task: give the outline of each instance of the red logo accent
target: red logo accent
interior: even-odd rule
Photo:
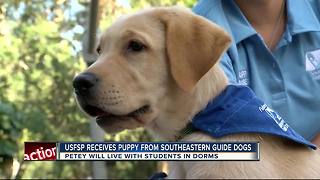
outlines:
[[[37,161],[50,160],[56,160],[57,152],[56,147],[56,143],[54,142],[25,142],[25,149],[24,156],[24,160],[33,160]]]

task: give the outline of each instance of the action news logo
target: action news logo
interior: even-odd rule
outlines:
[[[56,147],[56,143],[54,142],[25,142],[24,160],[33,160],[37,161],[50,160],[56,160],[57,152]]]

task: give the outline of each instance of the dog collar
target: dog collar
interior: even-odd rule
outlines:
[[[224,91],[210,102],[208,104],[205,109],[204,109],[195,116],[192,121],[192,131],[188,130],[191,128],[187,127],[188,133],[196,131],[201,131],[206,133],[215,138],[217,138],[232,134],[243,133],[264,133],[279,136],[305,145],[313,149],[317,149],[315,145],[305,139],[297,133],[275,112],[254,95],[251,89],[245,86],[235,85],[228,85]],[[186,134],[184,129],[181,134],[185,136]]]
[[[176,141],[180,141],[182,139],[186,136],[195,132],[200,131],[196,129],[190,121],[183,129],[179,131],[178,135],[176,137]]]

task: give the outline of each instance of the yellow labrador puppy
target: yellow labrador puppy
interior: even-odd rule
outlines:
[[[226,32],[214,24],[199,16],[195,15],[188,10],[176,7],[172,8],[156,8],[142,11],[132,15],[120,18],[101,36],[97,50],[99,56],[97,61],[73,80],[78,103],[85,112],[91,116],[96,117],[97,123],[107,132],[113,133],[128,129],[133,129],[139,127],[146,127],[155,137],[167,140],[176,140],[178,134],[194,116],[204,108],[207,104],[224,90],[227,85],[227,78],[219,67],[218,62],[221,55],[229,46],[231,40]],[[196,132],[183,137],[182,141],[261,141],[260,161],[208,161],[204,162],[196,161],[177,161],[169,163],[169,178],[191,178],[195,179],[202,178],[320,178],[320,154],[318,150],[314,151],[302,145],[290,143],[279,137],[257,134],[237,134],[215,139],[201,132]]]

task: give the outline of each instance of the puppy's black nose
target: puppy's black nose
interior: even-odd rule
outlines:
[[[82,73],[80,74],[74,78],[73,82],[73,86],[75,90],[75,93],[79,95],[83,95],[83,93],[88,93],[89,90],[95,86],[98,80],[98,78],[94,75],[96,74],[90,73]]]

